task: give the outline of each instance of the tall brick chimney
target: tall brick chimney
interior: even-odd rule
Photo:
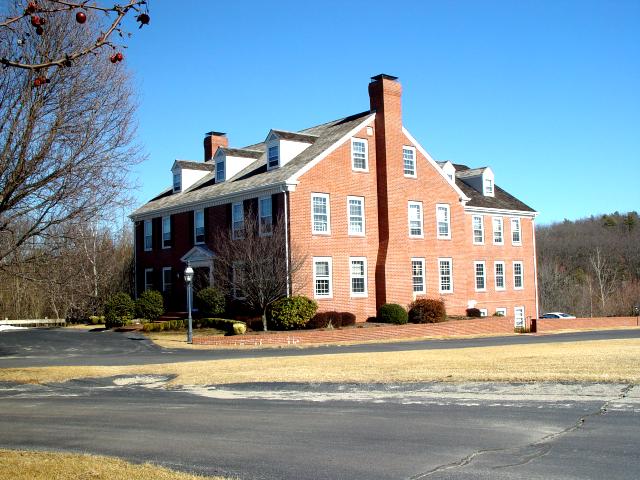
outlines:
[[[378,209],[379,247],[376,265],[376,302],[378,307],[387,302],[387,277],[392,278],[394,272],[389,272],[387,265],[391,265],[394,260],[388,257],[401,253],[396,251],[399,245],[390,245],[390,232],[406,232],[406,217],[396,215],[390,218],[389,211],[389,205],[394,204],[396,193],[404,187],[397,182],[403,178],[402,148],[403,142],[401,104],[402,87],[395,76],[381,74],[373,77],[368,87],[371,111],[376,113],[375,122],[375,133]]]
[[[219,146],[220,147],[228,147],[228,139],[225,133],[212,131],[205,134],[204,145],[204,160],[207,161],[212,159]]]

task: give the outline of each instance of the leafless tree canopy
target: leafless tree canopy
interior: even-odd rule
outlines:
[[[617,213],[580,220],[573,222],[567,221],[537,228],[539,293],[543,311],[566,311],[580,316],[627,315],[632,313],[634,305],[640,304],[640,223],[636,212],[621,214]]]
[[[272,303],[290,293],[292,277],[299,271],[305,259],[299,256],[287,255],[286,244],[286,234],[283,217],[278,217],[272,227],[270,235],[260,236],[256,213],[245,216],[243,228],[239,238],[234,240],[230,231],[219,231],[215,241],[216,256],[214,260],[216,280],[228,296],[239,297],[254,310],[262,313],[263,329],[267,331],[266,313],[268,308]],[[296,277],[296,285],[300,285],[300,279]]]

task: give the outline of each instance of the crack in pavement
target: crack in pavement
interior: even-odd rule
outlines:
[[[617,396],[606,401],[596,410],[580,417],[574,424],[558,432],[544,436],[538,441],[514,448],[481,449],[471,453],[460,460],[436,467],[428,471],[409,477],[409,480],[420,480],[444,471],[461,468],[467,466],[476,458],[483,455],[503,452],[513,455],[518,455],[518,451],[534,449],[532,453],[525,456],[521,455],[522,460],[517,462],[506,464],[493,466],[492,469],[499,469],[525,465],[536,459],[548,454],[553,447],[550,443],[559,438],[582,428],[587,420],[590,418],[606,414],[610,404],[614,401],[625,398],[636,385],[631,384],[622,388],[620,392]]]

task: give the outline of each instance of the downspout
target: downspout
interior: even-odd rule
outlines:
[[[539,318],[539,304],[538,289],[537,266],[537,257],[536,244],[535,221],[532,217],[532,225],[533,241],[534,263],[533,262],[534,270],[534,280],[535,294],[535,298],[536,318]]]
[[[286,294],[289,298],[291,289],[290,287],[291,277],[290,279],[289,252],[289,232],[288,209],[288,191],[285,189],[283,193],[284,195],[284,216],[285,238],[285,251],[286,273]]]
[[[132,220],[133,229],[134,249],[134,298],[138,299],[137,284],[137,247],[136,228],[136,224],[135,220]]]

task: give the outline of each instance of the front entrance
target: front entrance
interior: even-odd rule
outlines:
[[[211,271],[210,267],[194,267],[193,291],[194,295],[204,288],[210,287],[211,275]]]
[[[190,251],[181,258],[181,261],[191,266],[194,271],[194,276],[192,286],[193,299],[195,300],[195,297],[199,291],[212,285],[213,283],[213,263],[215,255],[210,249],[203,245],[198,245],[193,247]],[[185,309],[186,307],[186,299],[185,301]]]

